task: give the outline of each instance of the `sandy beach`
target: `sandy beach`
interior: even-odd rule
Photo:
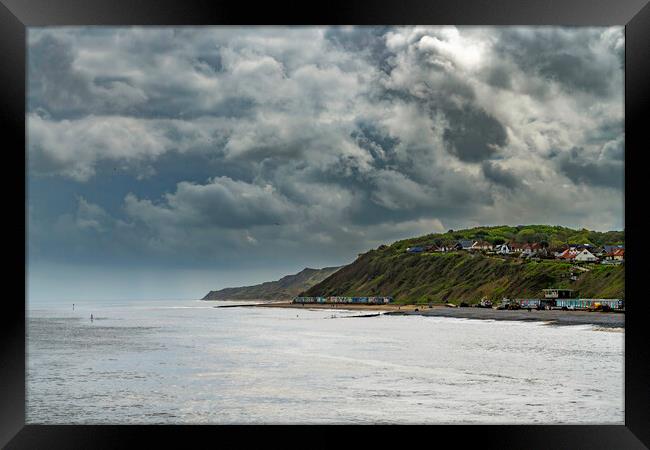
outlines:
[[[417,315],[474,319],[493,320],[537,321],[546,322],[555,325],[595,325],[606,328],[624,328],[626,314],[611,312],[567,311],[557,310],[501,310],[471,307],[463,308],[453,308],[442,306],[434,306],[430,308],[425,305],[350,305],[316,304],[304,305],[287,302],[274,302],[250,306],[258,307],[312,309],[347,310],[364,311],[371,313],[382,313],[390,315]]]

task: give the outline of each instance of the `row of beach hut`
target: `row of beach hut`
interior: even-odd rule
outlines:
[[[308,304],[386,304],[394,302],[392,297],[355,297],[333,296],[327,297],[295,297],[291,303]]]

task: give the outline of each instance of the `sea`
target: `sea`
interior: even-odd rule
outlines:
[[[354,317],[369,314],[360,311],[240,307],[219,308],[247,302],[185,300],[80,302],[64,302],[27,305],[26,423],[31,424],[624,424],[624,330],[585,326],[555,326],[539,322],[499,321],[417,316],[394,316]]]

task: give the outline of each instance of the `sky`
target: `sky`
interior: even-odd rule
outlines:
[[[482,225],[553,224],[604,231],[624,228],[624,31],[622,27],[464,27],[442,26],[364,27],[222,27],[50,27],[28,29],[27,159],[28,199],[28,299],[39,301],[114,299],[201,298],[208,290],[269,281],[302,269],[348,264],[360,253],[406,237]]]

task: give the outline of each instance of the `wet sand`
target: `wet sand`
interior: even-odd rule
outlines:
[[[626,314],[611,312],[567,311],[557,310],[501,310],[471,307],[463,308],[452,308],[441,306],[430,307],[421,305],[345,305],[319,304],[303,305],[286,302],[277,302],[275,303],[259,304],[255,307],[273,307],[305,309],[352,310],[373,313],[381,312],[386,315],[417,315],[473,319],[494,320],[536,321],[547,322],[554,325],[595,325],[605,328],[624,328]]]

